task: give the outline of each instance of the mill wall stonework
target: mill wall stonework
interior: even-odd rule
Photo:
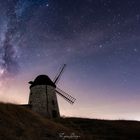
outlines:
[[[49,118],[51,118],[60,117],[58,104],[56,95],[55,90],[55,88],[51,86],[47,85],[37,85],[32,87],[31,86],[29,98],[29,103],[31,106],[31,108],[33,111],[38,113]]]

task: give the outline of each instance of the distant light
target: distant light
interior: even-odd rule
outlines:
[[[99,48],[103,48],[103,46],[101,45],[99,45]]]
[[[137,48],[134,48],[134,51],[137,52],[138,52]]]
[[[0,71],[0,76],[4,74],[4,69],[1,68]]]
[[[49,5],[50,4],[46,4],[47,8]]]
[[[4,74],[5,73],[5,69],[1,68],[0,69],[0,76],[1,78]]]

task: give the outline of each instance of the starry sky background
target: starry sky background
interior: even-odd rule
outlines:
[[[77,99],[76,103],[72,106],[67,103],[62,98],[58,97],[61,115],[70,116],[95,118],[108,119],[133,119],[140,120],[140,113],[139,109],[140,103],[140,7],[140,0],[56,0],[0,0],[0,101],[5,102],[10,102],[20,104],[28,103],[29,91],[28,81],[33,80],[38,74],[47,74],[53,79],[59,70],[60,66],[65,63],[68,65],[58,84],[59,87],[73,96]]]

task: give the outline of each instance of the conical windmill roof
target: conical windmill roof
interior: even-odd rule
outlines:
[[[37,85],[49,85],[55,87],[57,86],[52,82],[52,80],[46,75],[40,75],[36,77],[34,81],[30,81],[29,84],[31,84],[30,88]]]

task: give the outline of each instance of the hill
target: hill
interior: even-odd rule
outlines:
[[[67,128],[60,124],[54,122],[48,119],[44,118],[25,108],[17,105],[10,104],[6,104],[0,103],[0,140],[56,140],[63,139],[58,135],[62,132],[63,132],[67,135],[70,135],[73,131]]]
[[[105,120],[90,119],[82,118],[63,118],[52,120],[51,120],[44,118],[37,114],[20,106],[11,104],[6,104],[0,103],[0,140],[59,140],[66,139],[93,140],[136,140],[140,139],[140,123],[139,121],[135,121],[115,120],[117,121]]]
[[[62,118],[60,119],[55,121],[60,123],[67,127],[75,130],[84,135],[86,139],[99,140],[139,140],[140,138],[140,122],[138,121],[119,120],[101,120],[95,119],[77,118]]]

